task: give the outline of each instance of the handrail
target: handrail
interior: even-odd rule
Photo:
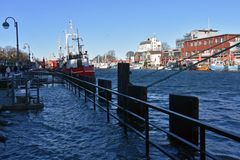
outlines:
[[[215,132],[216,132],[219,134],[227,137],[237,141],[240,141],[240,135],[236,135],[233,133],[228,133],[227,131],[223,131],[223,130],[209,125],[205,123],[200,121],[183,115],[173,111],[165,109],[166,108],[160,107],[162,108],[153,105],[145,101],[138,99],[134,97],[129,96],[118,92],[117,91],[102,87],[92,83],[78,79],[78,78],[70,76],[60,72],[57,72],[75,80],[80,81],[87,84],[91,85],[98,88],[112,93],[129,99],[133,100],[150,107],[151,108],[162,112],[166,114],[176,116],[180,118],[185,119],[199,126],[205,127],[209,130]]]
[[[160,107],[155,106],[147,102],[118,92],[117,91],[102,87],[97,85],[93,83],[88,82],[75,77],[70,76],[66,74],[59,72],[54,72],[55,75],[61,76],[65,76],[66,77],[61,77],[73,85],[81,88],[85,90],[85,93],[88,92],[94,95],[94,99],[96,96],[106,101],[108,106],[107,109],[101,107],[104,111],[108,113],[108,122],[109,120],[109,116],[111,116],[118,120],[136,133],[141,137],[145,139],[147,138],[145,134],[145,136],[138,131],[130,125],[126,123],[122,120],[111,113],[109,111],[109,103],[112,105],[119,107],[129,114],[130,114],[135,117],[140,119],[147,123],[148,127],[150,125],[179,140],[185,144],[195,149],[200,152],[200,158],[202,159],[206,159],[203,157],[207,156],[213,159],[215,159],[213,155],[212,155],[206,151],[205,150],[205,134],[206,130],[211,131],[219,135],[221,135],[227,138],[240,142],[240,135],[234,134],[235,133],[230,133],[222,129],[215,127],[212,126],[200,121],[186,116],[170,110]],[[192,123],[200,128],[200,146],[198,146],[180,137],[175,134],[168,131],[161,129],[152,123],[151,122],[147,122],[145,121],[149,119],[146,119],[137,115],[129,110],[125,109],[125,107],[120,106],[105,98],[101,96],[97,95],[97,93],[93,92],[92,91],[77,84],[74,82],[80,82],[102,90],[105,91],[112,93],[116,95],[121,96],[139,103],[140,104],[146,108],[150,108],[161,112],[166,114],[175,116],[188,121]],[[166,152],[160,148],[162,147],[157,145],[153,142],[149,140],[148,139],[148,143],[152,144],[154,146],[164,153]],[[170,158],[175,159],[175,157],[174,156],[170,156],[167,154]],[[95,100],[88,98],[89,99],[95,104]],[[97,102],[96,105],[100,106]],[[85,95],[85,100],[86,98],[86,93]]]

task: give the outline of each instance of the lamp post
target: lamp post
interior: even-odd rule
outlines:
[[[7,17],[5,20],[5,21],[2,25],[4,29],[8,29],[10,25],[9,24],[7,21],[8,19],[12,19],[14,21],[14,25],[16,29],[16,36],[17,50],[17,58],[16,65],[18,68],[19,62],[19,48],[18,33],[18,24],[14,18],[12,17]]]
[[[31,58],[30,45],[28,43],[24,43],[24,45],[23,49],[27,49],[25,48],[28,47],[29,58],[29,62],[31,62]]]

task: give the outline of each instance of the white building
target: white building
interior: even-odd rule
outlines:
[[[153,38],[148,38],[147,40],[142,42],[139,44],[137,52],[141,52],[152,51],[161,51],[162,49],[162,45],[160,41],[155,38],[157,37],[151,37]]]

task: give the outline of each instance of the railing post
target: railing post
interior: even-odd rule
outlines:
[[[201,126],[200,129],[200,158],[201,160],[205,160],[206,158],[206,153],[205,155],[206,150],[205,137],[206,139],[205,134],[205,128]]]
[[[52,74],[52,86],[54,86],[54,74]]]
[[[39,92],[39,79],[37,79],[37,103],[40,103]]]
[[[145,107],[145,145],[146,159],[149,160],[149,108],[147,104]]]
[[[75,96],[77,93],[76,88],[77,88],[76,84],[74,84],[74,90]]]
[[[11,80],[12,82],[11,81],[12,85],[12,104],[16,103],[15,102],[15,94],[14,87],[15,89],[14,79],[14,75]]]
[[[80,88],[79,86],[78,89],[78,96],[81,97]]]
[[[107,122],[110,122],[110,116],[109,105],[109,101],[107,99]]]
[[[94,111],[96,111],[96,96],[94,92],[93,97],[93,102],[94,106],[92,107],[94,107]]]
[[[84,89],[85,94],[84,92],[85,95],[85,103],[87,100],[87,92],[85,88]]]
[[[126,127],[127,121],[127,117],[128,119],[126,109],[126,104],[122,104],[124,105],[122,106],[124,110],[123,117],[124,115],[124,134],[127,135],[127,125]]]
[[[25,89],[25,96],[27,103],[28,101],[28,89],[27,82],[26,80]]]

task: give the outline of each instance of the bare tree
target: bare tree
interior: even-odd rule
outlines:
[[[134,52],[132,51],[128,51],[126,54],[127,59],[130,60],[133,55],[134,57]]]
[[[166,42],[162,42],[162,50],[169,50],[171,48],[169,44]]]

